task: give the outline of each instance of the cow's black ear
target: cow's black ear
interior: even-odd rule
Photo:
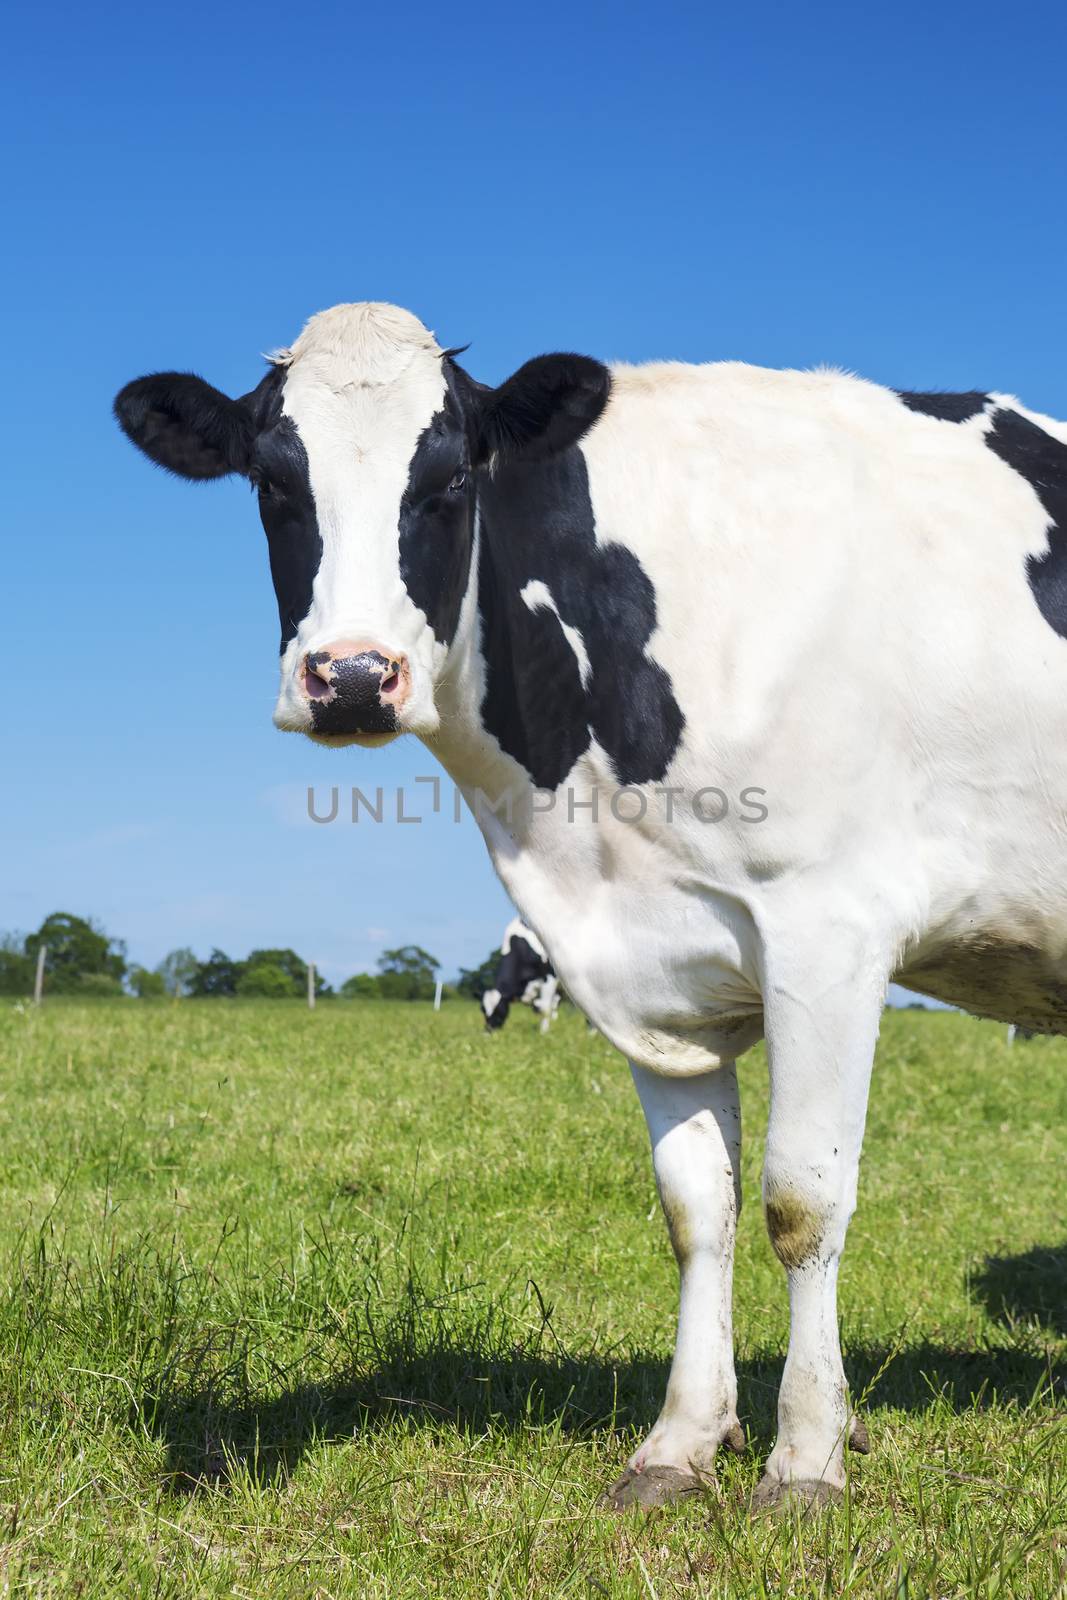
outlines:
[[[205,480],[248,471],[255,422],[248,407],[222,393],[194,374],[170,372],[145,376],[126,385],[115,398],[114,413],[126,436],[152,460],[176,474],[190,480]]]
[[[592,358],[574,354],[549,354],[529,360],[498,388],[480,391],[478,398],[477,454],[480,464],[491,459],[539,459],[555,454],[576,443],[601,415],[610,395],[611,376],[607,367]]]

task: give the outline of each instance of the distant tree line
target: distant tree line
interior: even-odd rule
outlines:
[[[407,945],[383,952],[378,961],[378,973],[359,973],[345,981],[340,988],[341,997],[347,999],[368,999],[433,1000],[440,962],[418,945]]]
[[[45,981],[48,992],[89,996],[121,995],[128,968],[125,943],[108,937],[96,923],[64,912],[56,912],[48,916],[36,932],[26,935],[9,934],[0,938],[0,993],[24,996],[32,992],[39,950],[42,943],[46,946]]]
[[[32,993],[39,949],[45,945],[45,994],[108,998],[130,993],[141,999],[305,998],[308,984],[308,964],[292,949],[257,949],[243,959],[233,959],[217,947],[202,961],[187,947],[171,951],[153,970],[128,961],[126,943],[110,937],[97,922],[60,911],[48,915],[35,933],[0,935],[0,995],[26,997]],[[356,999],[433,1000],[440,964],[436,958],[413,943],[382,952],[375,972],[354,974],[335,991],[316,973],[316,998],[349,1000]],[[458,986],[444,985],[444,996],[479,993],[468,983],[476,974],[463,972]]]

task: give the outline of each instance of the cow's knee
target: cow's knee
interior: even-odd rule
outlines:
[[[732,1252],[736,1228],[736,1211],[733,1205],[732,1186],[690,1188],[684,1195],[661,1184],[660,1198],[672,1248],[679,1266],[682,1270],[701,1257],[721,1258]]]
[[[654,1145],[654,1171],[674,1254],[683,1272],[689,1263],[700,1257],[719,1258],[732,1252],[740,1201],[738,1162],[722,1149],[722,1136],[713,1113],[702,1110],[685,1122],[674,1127]]]
[[[788,1154],[768,1152],[764,1170],[763,1197],[766,1226],[772,1247],[784,1267],[793,1270],[840,1251],[853,1206],[853,1199],[835,1153],[821,1164],[798,1160]]]

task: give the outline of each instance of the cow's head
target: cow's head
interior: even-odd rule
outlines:
[[[481,1004],[486,1028],[489,1032],[494,1032],[503,1027],[510,1009],[510,1001],[503,996],[499,990],[492,988],[482,993]]]
[[[544,457],[571,446],[599,416],[609,395],[610,375],[599,362],[573,355],[539,356],[494,390],[474,382],[412,314],[385,303],[337,305],[311,319],[293,347],[270,358],[270,370],[254,390],[235,401],[192,374],[161,373],[130,382],[115,399],[116,416],[129,438],[155,462],[192,481],[242,474],[257,490],[281,621],[281,686],[274,717],[278,726],[333,744],[385,742],[402,731],[431,736],[439,726],[434,694],[459,628],[462,603],[469,586],[478,474],[510,459]]]

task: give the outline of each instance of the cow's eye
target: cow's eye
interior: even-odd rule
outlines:
[[[466,481],[466,475],[463,471],[455,474],[448,484],[448,492],[452,494],[458,493],[465,487]]]

